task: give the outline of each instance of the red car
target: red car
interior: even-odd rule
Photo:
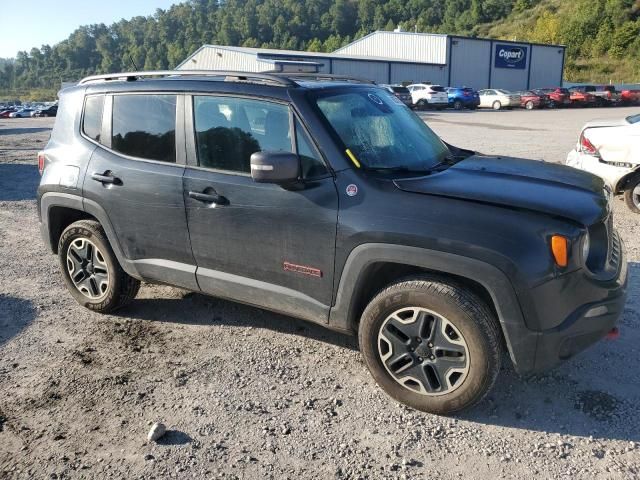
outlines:
[[[544,108],[548,106],[550,101],[550,97],[543,93],[537,93],[531,90],[516,92],[521,98],[521,107],[526,109],[531,110],[535,108]]]
[[[571,104],[570,93],[568,89],[559,87],[554,87],[550,88],[545,88],[533,90],[536,94],[546,94],[549,98],[549,107],[552,108],[557,107],[568,106]]]
[[[620,91],[621,95],[621,103],[629,105],[635,105],[640,104],[640,89],[624,89]]]
[[[4,110],[0,111],[0,118],[9,118],[9,114],[14,112],[18,109],[12,108],[11,108]]]
[[[571,104],[575,106],[587,107],[590,106],[594,106],[598,103],[598,98],[594,94],[587,92],[584,86],[578,86],[569,88]]]

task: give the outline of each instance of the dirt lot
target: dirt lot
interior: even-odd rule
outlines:
[[[490,398],[472,410],[454,418],[442,418],[410,410],[389,399],[372,381],[357,351],[355,340],[307,323],[259,310],[163,286],[143,286],[137,301],[116,315],[100,316],[77,306],[62,286],[56,258],[47,253],[39,237],[34,196],[38,180],[35,153],[46,143],[53,122],[49,119],[0,119],[0,478],[8,478],[314,478],[407,478],[430,479],[475,478],[639,478],[640,470],[640,216],[633,216],[618,199],[614,203],[616,222],[626,242],[631,267],[630,296],[621,324],[621,339],[602,343],[545,376],[522,380],[506,365]],[[456,112],[423,114],[431,126],[448,141],[483,151],[562,162],[575,140],[581,124],[592,118],[627,116],[633,109],[526,112]],[[145,442],[150,423],[163,420],[171,430],[159,444]]]

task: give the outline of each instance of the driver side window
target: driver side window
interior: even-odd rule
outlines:
[[[279,151],[294,152],[290,124],[290,112],[287,106],[267,101],[229,97],[195,96],[193,100],[195,132],[199,166],[226,171],[250,174],[250,156],[257,151]]]

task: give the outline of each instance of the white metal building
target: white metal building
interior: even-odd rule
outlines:
[[[256,72],[271,71],[318,72],[354,76],[382,83],[409,83],[426,82],[448,86],[469,86],[477,89],[490,88],[502,88],[513,90],[562,85],[565,51],[565,46],[473,38],[459,36],[401,32],[378,31],[361,38],[333,53],[302,52],[298,51],[210,45],[204,45],[176,68],[183,69],[235,70]]]

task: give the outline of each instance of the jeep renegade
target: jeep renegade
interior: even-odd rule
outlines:
[[[519,159],[485,156],[447,144],[395,96],[377,85],[328,75],[189,71],[108,74],[90,77],[61,92],[57,119],[50,140],[38,160],[42,177],[37,197],[43,240],[59,258],[63,278],[72,296],[82,305],[97,312],[110,312],[133,301],[142,281],[163,283],[260,307],[358,335],[360,348],[373,377],[390,396],[405,404],[431,413],[450,414],[482,400],[498,377],[503,351],[507,351],[517,372],[525,374],[547,370],[612,332],[625,304],[627,268],[623,245],[614,228],[607,190],[596,176],[569,167]]]

